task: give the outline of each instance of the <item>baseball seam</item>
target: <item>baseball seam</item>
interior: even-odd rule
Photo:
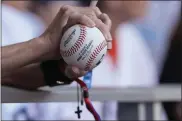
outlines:
[[[107,44],[106,41],[104,41],[98,45],[93,52],[89,58],[87,62],[85,67],[85,71],[87,71],[91,68],[90,67],[92,64],[94,60],[101,51],[105,48]]]
[[[80,26],[80,34],[78,39],[74,45],[69,49],[64,51],[61,51],[62,56],[67,57],[71,56],[78,51],[78,50],[83,44],[86,38],[87,30],[86,32],[86,27],[81,25]]]

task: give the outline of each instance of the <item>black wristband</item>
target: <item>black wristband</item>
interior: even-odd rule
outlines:
[[[50,60],[48,61],[42,62],[40,65],[40,67],[44,75],[44,78],[46,85],[50,86],[54,86],[61,85],[69,84],[73,81],[67,77],[66,77],[64,73],[60,71],[60,67],[59,62],[61,61],[57,60]]]

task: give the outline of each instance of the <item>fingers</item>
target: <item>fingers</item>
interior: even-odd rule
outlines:
[[[104,35],[107,41],[107,43],[108,45],[107,44],[108,49],[112,49],[112,44],[111,40],[112,42],[112,37],[110,33],[112,23],[108,15],[104,13],[102,13],[98,7],[90,7],[92,11],[90,15],[89,13],[88,15],[95,23],[97,28],[99,28]]]
[[[70,23],[74,24],[78,24],[79,23],[89,27],[94,27],[95,25],[94,21],[93,21],[87,16],[76,12],[74,13],[70,16],[70,20],[71,22]]]
[[[99,17],[102,21],[103,23],[107,25],[109,29],[111,29],[112,23],[112,22],[108,15],[104,13],[102,13]]]
[[[73,12],[71,16],[70,14],[70,16],[65,27],[64,26],[63,33],[67,30],[67,29],[76,24],[80,24],[84,25],[88,27],[92,27],[90,28],[95,27],[95,22],[91,20],[88,16],[80,14],[80,13]]]
[[[101,30],[101,31],[105,37],[107,41],[108,40],[112,40],[112,39],[108,26],[107,26],[99,19],[95,19],[97,20],[94,20],[96,24],[96,27]]]
[[[112,37],[110,33],[110,27],[109,29],[110,24],[107,20],[108,24],[108,26],[102,22],[102,20],[98,18],[93,16],[89,16],[95,23],[97,28],[101,31],[106,39],[106,40],[108,44],[108,47],[107,45],[108,49],[112,49],[112,45],[111,40],[112,42]]]
[[[65,26],[67,25],[70,15],[74,12],[73,11],[72,7],[71,7],[67,5],[63,6],[60,8],[60,10],[56,16],[55,19],[52,24],[53,24],[53,27],[50,27],[55,29],[53,30],[57,32],[51,32],[53,33],[57,33],[59,31],[63,31]]]
[[[66,5],[62,7],[60,11],[62,11],[62,17],[61,15],[62,22],[59,24],[63,27],[60,28],[63,28],[63,34],[64,32],[64,31],[68,29],[70,27],[76,24],[82,24],[89,27],[94,27],[95,25],[95,23],[87,16],[78,12],[72,7],[70,6]]]
[[[112,23],[108,15],[104,13],[100,15],[100,18],[105,25],[107,25],[107,26],[110,32],[112,24]],[[112,49],[112,35],[111,38],[107,39],[108,45],[107,44],[108,49]]]
[[[94,6],[95,7],[91,7],[92,9],[95,13],[98,18],[102,13],[99,8]]]
[[[65,6],[63,7],[64,13],[62,17],[64,20],[65,18],[65,22],[64,24],[66,29],[75,24],[82,24],[89,27],[94,27],[94,26],[98,28],[102,32],[108,43],[108,49],[111,49],[112,47],[112,42],[111,44],[112,38],[112,37],[110,33],[111,25],[111,21],[107,14],[102,14],[98,7],[89,7],[85,8]],[[67,23],[66,21],[67,19]]]

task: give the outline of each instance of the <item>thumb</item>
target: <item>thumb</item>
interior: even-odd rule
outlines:
[[[88,72],[86,71],[84,71],[74,66],[66,66],[65,71],[65,75],[69,78],[74,79],[72,78],[77,78],[83,76]]]

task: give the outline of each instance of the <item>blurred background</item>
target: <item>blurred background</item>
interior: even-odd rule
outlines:
[[[134,87],[151,87],[159,85],[163,83],[168,83],[164,81],[166,77],[163,77],[163,69],[168,56],[169,56],[169,51],[171,47],[171,38],[178,22],[181,16],[181,1],[127,1],[123,0],[117,1],[111,0],[113,1],[99,1],[97,5],[103,13],[107,13],[110,17],[113,23],[111,31],[113,38],[113,49],[109,51],[102,64],[99,65],[93,72],[93,76],[92,87],[117,87],[121,88]],[[2,1],[2,35],[3,45],[7,45],[26,41],[38,36],[43,32],[53,19],[62,5],[67,4],[77,6],[89,6],[90,0],[61,1],[45,0],[39,0],[15,1],[15,0]],[[6,104],[2,104],[2,120],[78,120],[77,116],[74,112],[77,106],[77,102],[69,102],[65,103],[40,103]],[[121,103],[114,101],[111,102],[93,102],[96,109],[104,120],[135,120],[138,118],[137,113],[137,103]],[[164,120],[170,119],[172,117],[180,118],[180,111],[175,108],[180,106],[177,102],[173,102],[169,103],[163,103],[163,112],[161,116]],[[84,107],[81,120],[93,120],[92,116]],[[151,104],[147,103],[147,119],[152,121]],[[179,78],[175,78],[171,83],[181,84],[181,80]],[[76,86],[76,84],[74,83],[68,86]]]

